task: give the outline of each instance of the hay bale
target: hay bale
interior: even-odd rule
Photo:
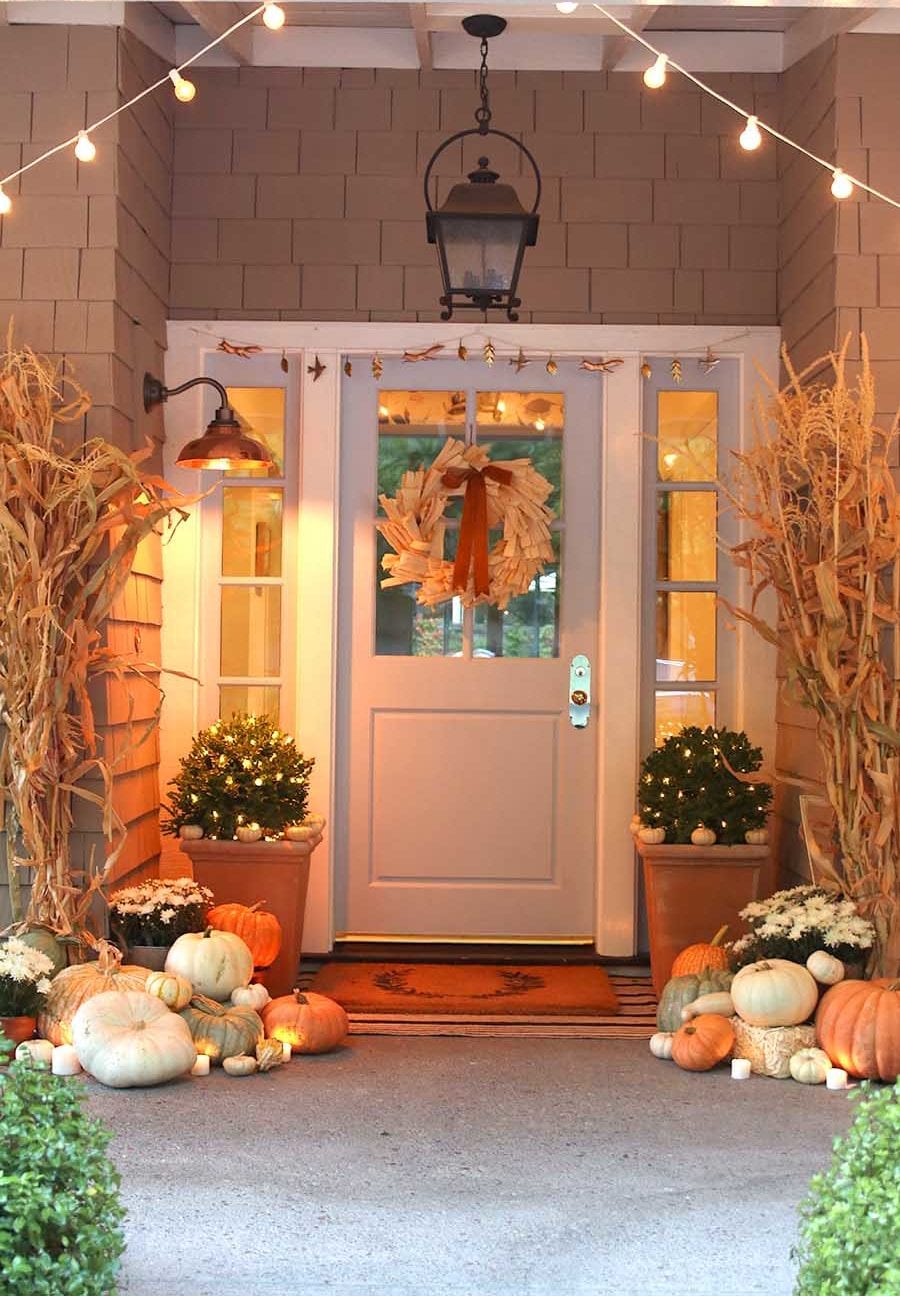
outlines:
[[[789,1078],[789,1062],[792,1055],[801,1049],[816,1046],[816,1034],[814,1024],[785,1027],[761,1027],[749,1025],[736,1015],[730,1019],[735,1037],[733,1056],[749,1059],[752,1073],[777,1078]]]

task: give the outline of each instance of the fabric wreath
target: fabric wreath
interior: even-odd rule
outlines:
[[[387,575],[381,582],[382,588],[418,583],[417,602],[431,608],[458,595],[466,608],[483,602],[506,608],[511,599],[526,592],[553,555],[550,526],[555,514],[545,503],[553,487],[536,469],[528,457],[493,464],[483,448],[449,437],[430,467],[404,472],[397,495],[379,497],[386,519],[375,524],[394,552],[383,555],[382,566]],[[463,496],[456,561],[444,558],[445,512],[449,498]],[[502,537],[490,546],[489,532],[502,527]]]

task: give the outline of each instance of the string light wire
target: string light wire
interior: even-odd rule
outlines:
[[[804,155],[824,169],[833,177],[836,170],[835,164],[824,159],[718,92],[653,45],[641,34],[631,28],[614,14],[595,1],[593,7],[625,34],[640,44],[658,60],[662,57],[666,57],[666,67],[674,70],[746,121],[752,116],[758,129],[765,132],[792,149]],[[841,171],[853,186],[864,191],[900,210],[900,201],[871,186],[848,173]]]
[[[128,101],[60,143],[52,147],[19,168],[0,179],[0,191],[6,185],[58,153],[76,144],[82,135],[88,136],[124,112],[128,111],[145,98],[170,82],[172,72],[179,74],[202,58],[209,52],[221,44],[235,32],[264,13],[269,5],[262,3],[235,22],[219,35],[190,57],[168,71],[156,81],[141,91]]]

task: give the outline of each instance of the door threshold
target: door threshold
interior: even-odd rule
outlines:
[[[380,937],[376,939],[343,937],[338,939],[328,960],[339,962],[466,963],[527,964],[598,964],[606,961],[596,954],[592,942],[515,941],[453,940],[435,937],[428,940]]]
[[[485,935],[469,936],[390,934],[342,933],[335,936],[335,943],[401,944],[405,945],[428,944],[500,946],[526,945],[531,946],[593,946],[593,936],[560,937],[556,936],[524,936],[518,937]]]

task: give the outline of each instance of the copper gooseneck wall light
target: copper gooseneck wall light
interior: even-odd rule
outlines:
[[[204,376],[195,378],[169,389],[158,379],[146,372],[143,385],[143,404],[146,412],[176,395],[201,384],[212,386],[219,395],[220,403],[213,419],[208,425],[203,435],[188,442],[181,450],[176,461],[179,467],[210,470],[245,469],[270,466],[273,461],[270,453],[266,447],[243,430],[229,402],[225,387],[214,379]]]
[[[481,103],[475,112],[476,126],[456,133],[440,144],[428,162],[424,179],[428,242],[437,245],[443,287],[441,319],[451,319],[454,309],[505,309],[511,322],[519,319],[515,309],[522,304],[516,294],[525,248],[536,245],[542,180],[536,161],[527,147],[509,133],[493,128],[488,86],[488,40],[504,32],[507,20],[493,15],[474,15],[461,22],[467,34],[480,39],[481,59],[479,83]],[[467,182],[455,184],[442,207],[433,206],[428,185],[437,159],[453,143],[473,135],[484,137],[492,136],[509,141],[525,156],[534,173],[537,191],[530,211],[524,208],[513,186],[499,182],[499,173],[490,169],[488,156],[479,157],[477,170],[470,173]]]

